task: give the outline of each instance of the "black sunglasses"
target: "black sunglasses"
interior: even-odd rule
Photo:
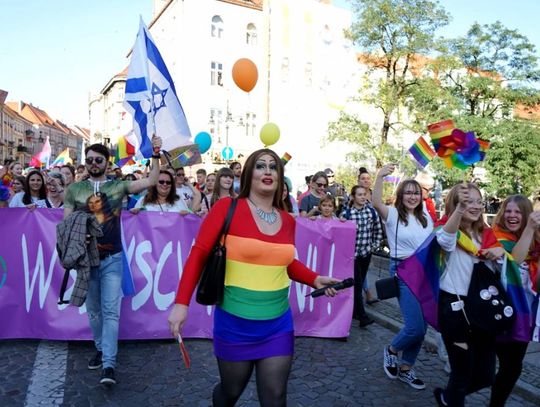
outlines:
[[[93,164],[94,160],[96,163],[97,164],[101,164],[105,162],[105,158],[103,157],[89,157],[85,158],[85,163],[89,165]]]
[[[316,183],[316,185],[320,188],[325,187],[328,185],[325,183]]]
[[[172,183],[171,181],[163,180],[159,180],[158,183],[162,185],[171,185]]]

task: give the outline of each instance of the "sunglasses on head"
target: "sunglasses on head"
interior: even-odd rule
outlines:
[[[325,187],[328,185],[325,183],[316,183],[316,185],[320,188]]]
[[[159,180],[158,183],[162,185],[171,185],[172,183],[171,181],[165,180]]]
[[[105,162],[105,158],[103,157],[89,157],[85,158],[85,163],[89,165],[93,164],[94,160],[96,163],[97,164],[101,164]]]

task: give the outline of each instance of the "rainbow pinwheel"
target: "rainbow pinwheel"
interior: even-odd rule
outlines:
[[[464,170],[470,166],[484,159],[486,151],[489,147],[489,142],[483,140],[477,139],[474,132],[465,132],[455,127],[452,119],[428,125],[428,129],[434,147],[439,157],[443,159],[446,167],[451,168],[455,167]]]

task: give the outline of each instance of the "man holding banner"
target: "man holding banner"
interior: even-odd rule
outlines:
[[[152,141],[153,146],[152,167],[149,177],[135,181],[107,180],[106,172],[110,156],[109,150],[103,144],[93,144],[86,148],[85,155],[86,169],[89,175],[88,179],[71,185],[67,191],[64,204],[64,219],[76,211],[85,211],[93,213],[101,226],[104,235],[97,241],[100,260],[99,266],[91,269],[88,290],[85,302],[97,353],[89,362],[88,368],[92,370],[102,368],[100,383],[110,385],[116,383],[114,372],[116,360],[122,287],[122,253],[120,215],[123,200],[126,195],[137,193],[156,184],[159,176],[159,153],[161,146],[161,138],[154,137]]]

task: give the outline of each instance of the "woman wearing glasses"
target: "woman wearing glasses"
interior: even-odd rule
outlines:
[[[161,170],[159,176],[157,184],[151,187],[148,191],[146,195],[138,200],[134,208],[130,211],[133,213],[137,213],[141,210],[167,212],[176,212],[184,215],[191,212],[184,202],[176,193],[176,189],[174,186],[174,179],[172,174],[166,170]]]
[[[313,175],[311,182],[310,189],[310,193],[303,197],[300,203],[299,211],[302,217],[308,217],[315,216],[319,215],[318,206],[319,208],[320,199],[326,195],[326,190],[328,186],[328,179],[326,174],[322,171],[320,171]]]
[[[46,183],[47,191],[47,198],[45,202],[47,208],[62,208],[63,206],[64,200],[65,180],[63,175],[59,172],[50,172]]]
[[[431,218],[424,210],[421,187],[417,181],[411,180],[405,180],[398,185],[396,192],[395,206],[387,206],[383,204],[382,196],[383,188],[383,178],[394,171],[395,165],[387,164],[378,171],[372,195],[372,204],[385,224],[391,259],[390,264],[390,275],[394,276],[401,261],[413,254],[431,233],[433,229],[433,223]],[[390,379],[398,379],[419,390],[425,388],[424,382],[417,377],[412,369],[421,348],[427,328],[420,305],[415,297],[403,281],[398,280],[399,294],[399,303],[404,321],[404,328],[395,336],[390,345],[384,348],[383,367],[386,374]],[[398,352],[402,352],[401,361],[398,367]]]

